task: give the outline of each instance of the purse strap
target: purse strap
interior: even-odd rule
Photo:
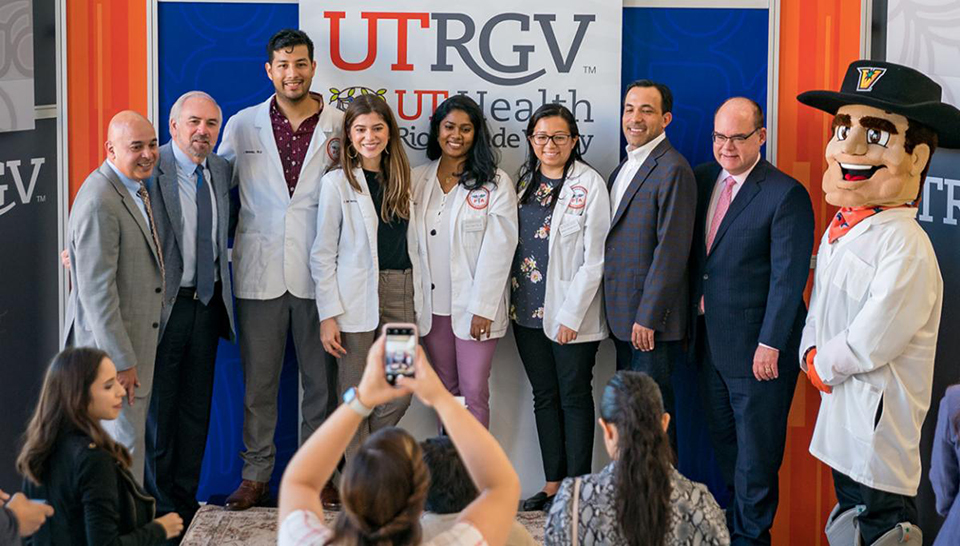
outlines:
[[[581,477],[576,477],[574,482],[573,501],[572,541],[572,546],[579,546],[579,504],[581,480]]]

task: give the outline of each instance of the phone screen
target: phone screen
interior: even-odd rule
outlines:
[[[415,330],[411,328],[392,328],[387,328],[385,348],[385,367],[387,380],[392,386],[395,382],[398,375],[414,376],[414,365],[413,365],[417,342]]]

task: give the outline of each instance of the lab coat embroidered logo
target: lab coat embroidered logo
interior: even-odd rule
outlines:
[[[481,187],[470,191],[467,197],[467,203],[473,208],[477,210],[482,210],[487,208],[489,200],[489,191],[485,188]]]
[[[586,188],[580,185],[576,185],[571,188],[572,192],[572,196],[570,201],[569,208],[574,209],[582,209],[586,206],[588,192]]]
[[[336,137],[328,140],[326,146],[326,152],[328,156],[331,161],[338,161],[339,157],[341,141],[340,137]]]
[[[857,91],[862,91],[867,92],[871,91],[879,79],[886,73],[887,69],[875,67],[858,67],[860,75],[857,86]]]

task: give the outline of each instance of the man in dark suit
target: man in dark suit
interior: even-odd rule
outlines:
[[[683,156],[672,147],[664,131],[672,119],[672,94],[667,86],[647,80],[640,80],[629,85],[624,101],[622,128],[627,141],[627,156],[609,178],[612,223],[606,241],[604,273],[605,312],[617,351],[617,368],[648,372],[660,386],[666,411],[675,415],[673,390],[670,379],[674,360],[680,351],[687,328],[687,312],[688,288],[687,271],[696,205],[696,185],[692,170]],[[670,426],[671,443],[676,447],[675,427]]]
[[[161,319],[161,337],[158,346],[152,397],[147,430],[147,488],[157,500],[159,513],[178,512],[187,526],[199,507],[196,496],[208,430],[217,349],[220,337],[232,341],[235,336],[227,238],[231,223],[230,183],[232,175],[230,163],[212,152],[221,127],[222,115],[217,103],[206,93],[193,91],[181,96],[172,107],[169,120],[171,141],[160,148],[160,159],[151,193],[165,264],[166,304]]]
[[[713,446],[732,499],[727,511],[733,544],[770,544],[770,532],[778,502],[778,474],[785,446],[787,418],[799,370],[795,360],[806,313],[802,295],[808,278],[815,220],[808,192],[802,185],[761,158],[760,150],[766,139],[762,110],[755,102],[744,98],[730,98],[716,111],[712,145],[716,161],[696,168],[699,194],[692,255],[692,306],[696,353]]]

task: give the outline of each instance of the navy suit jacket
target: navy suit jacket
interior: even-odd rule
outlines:
[[[665,138],[649,155],[628,186],[613,217],[606,241],[604,272],[604,294],[606,315],[611,332],[618,340],[629,341],[634,322],[655,330],[655,340],[670,341],[683,340],[687,330],[688,288],[687,270],[696,206],[696,184],[693,173],[686,159]],[[608,188],[612,186],[624,163],[620,164],[608,179]]]
[[[803,293],[809,276],[814,236],[814,217],[809,193],[800,183],[761,158],[733,200],[719,227],[709,257],[706,252],[705,229],[707,211],[721,168],[716,162],[702,165],[695,170],[699,194],[691,263],[691,309],[695,318],[701,295],[704,299],[705,321],[712,363],[722,375],[730,377],[752,377],[753,358],[759,343],[778,349],[781,374],[787,366],[798,369],[796,356],[806,315]],[[696,336],[696,322],[692,320],[693,330]]]

